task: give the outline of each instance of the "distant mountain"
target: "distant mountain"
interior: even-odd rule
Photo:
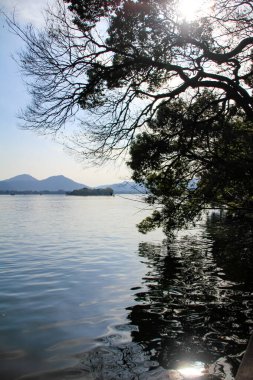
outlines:
[[[24,192],[28,191],[37,192],[47,192],[45,191],[54,192],[60,191],[67,192],[72,192],[72,191],[90,187],[86,185],[78,183],[62,175],[54,176],[47,178],[43,180],[39,180],[27,174],[22,174],[6,180],[0,181],[0,192]],[[102,185],[95,188],[100,189],[109,188],[113,189],[114,194],[145,194],[146,190],[143,186],[139,185],[132,181],[126,181],[110,185]]]
[[[123,182],[114,184],[104,185],[97,187],[98,188],[104,188],[108,187],[113,189],[115,195],[116,194],[145,194],[146,192],[146,188],[142,185],[140,185],[132,181],[125,181]]]
[[[6,180],[0,181],[0,191],[43,191],[52,191],[52,192],[61,190],[66,191],[71,191],[83,188],[88,186],[76,182],[72,180],[61,175],[55,176],[50,177],[43,180],[39,180],[27,174],[22,174],[24,175],[19,175],[12,178]]]
[[[44,189],[51,191],[55,191],[59,190],[70,191],[76,190],[89,186],[82,184],[78,183],[64,176],[60,175],[58,176],[53,176],[46,179],[40,182],[43,182]]]

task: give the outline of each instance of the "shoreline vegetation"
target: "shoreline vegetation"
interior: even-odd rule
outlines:
[[[42,191],[29,191],[31,190],[24,191],[20,191],[0,190],[0,195],[46,195],[50,194],[57,195],[66,195],[66,191],[62,190],[54,191],[46,191],[48,190]]]
[[[46,191],[48,190],[42,191],[28,191],[30,190],[24,191],[10,191],[8,190],[4,191],[0,191],[0,195],[60,195],[81,196],[110,196],[114,195],[114,190],[108,187],[109,188],[93,189],[89,188],[85,188],[68,192],[63,190],[53,191]]]
[[[71,192],[66,192],[66,195],[75,196],[110,196],[114,195],[113,189],[108,187],[106,188],[101,188],[95,189],[85,188],[77,190],[75,190]]]

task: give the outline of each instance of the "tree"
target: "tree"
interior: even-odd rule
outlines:
[[[194,218],[202,207],[211,201],[232,207],[230,199],[234,199],[237,207],[244,207],[249,200],[251,188],[246,186],[242,198],[239,189],[239,181],[243,180],[242,173],[251,173],[251,149],[253,109],[253,99],[251,95],[253,80],[252,51],[253,43],[253,10],[252,1],[238,0],[213,0],[211,9],[207,5],[198,18],[191,22],[184,20],[178,12],[179,0],[63,0],[58,0],[58,10],[48,9],[45,30],[37,31],[30,27],[22,28],[13,20],[8,23],[26,43],[26,50],[20,54],[20,65],[27,79],[33,101],[23,114],[24,126],[45,133],[59,132],[75,116],[81,119],[80,129],[75,141],[75,147],[85,157],[96,159],[116,157],[129,147],[136,135],[140,133],[131,150],[133,157],[130,165],[134,170],[134,177],[145,182],[154,193],[155,199],[166,205],[173,199],[182,198],[182,206],[175,214],[179,227],[183,220]],[[186,184],[196,174],[199,179],[197,190],[188,192]],[[170,172],[163,165],[175,155],[176,165]],[[150,224],[169,219],[157,211]],[[150,180],[154,164],[161,173],[155,179]],[[146,149],[155,156],[152,160],[142,156]],[[184,201],[185,190],[188,198],[193,198],[188,203]],[[167,139],[171,145],[164,146]],[[174,226],[171,217],[169,225]],[[169,185],[171,190],[166,198]],[[205,145],[201,149],[202,139]],[[136,155],[141,154],[142,161]],[[146,165],[145,171],[140,165]]]
[[[155,117],[162,102],[170,103],[175,99],[183,97],[192,100],[201,89],[208,89],[214,93],[219,101],[220,108],[225,112],[235,105],[242,110],[246,119],[253,119],[253,102],[250,91],[253,79],[252,60],[253,32],[253,9],[251,1],[237,0],[226,0],[214,1],[213,7],[193,22],[188,23],[179,16],[176,8],[180,0],[88,0],[82,1],[64,0],[69,6],[70,12],[61,0],[57,0],[58,10],[48,9],[45,30],[37,31],[30,27],[22,28],[12,21],[11,26],[26,42],[26,50],[20,54],[20,65],[28,83],[28,87],[33,99],[31,104],[22,115],[25,127],[34,129],[43,133],[59,131],[81,110],[78,115],[82,120],[77,146],[86,154],[101,157],[115,155],[128,146],[136,132]],[[91,138],[87,145],[87,135]]]
[[[149,131],[139,134],[131,145],[129,166],[133,169],[133,179],[144,184],[151,192],[146,201],[151,205],[158,205],[152,215],[139,224],[140,232],[146,232],[156,227],[164,226],[168,235],[176,229],[180,229],[200,215],[203,209],[212,207],[225,209],[231,214],[243,214],[252,210],[253,200],[253,137],[252,133],[253,123],[244,121],[240,113],[235,114],[233,110],[225,116],[221,111],[218,118],[219,105],[217,100],[211,93],[206,92],[198,96],[193,104],[181,100],[177,100],[169,104],[163,104],[157,113],[156,119],[149,123]]]

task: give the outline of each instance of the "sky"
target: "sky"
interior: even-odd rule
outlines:
[[[3,19],[0,15],[0,122],[0,180],[4,180],[20,174],[29,174],[38,179],[43,179],[55,175],[63,175],[78,182],[92,186],[103,184],[109,184],[123,181],[130,178],[131,174],[123,163],[108,164],[101,167],[88,167],[88,163],[82,162],[81,164],[74,156],[67,153],[61,145],[49,137],[39,136],[33,132],[24,130],[20,127],[21,122],[17,115],[30,101],[17,64],[13,58],[18,53],[22,47],[22,42],[19,37],[10,32]],[[37,26],[41,26],[43,21],[43,8],[47,7],[48,0],[0,0],[0,11],[2,10],[10,16],[15,8],[15,16],[19,23],[32,23]]]

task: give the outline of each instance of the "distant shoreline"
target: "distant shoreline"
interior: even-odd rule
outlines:
[[[66,195],[66,191],[61,190],[57,191],[10,191],[6,190],[8,191],[0,191],[0,195]]]
[[[67,192],[66,195],[71,196],[113,196],[114,194],[113,189],[112,189],[108,187],[106,188],[101,188],[95,189],[85,188],[77,190],[75,190],[71,192]]]
[[[133,181],[125,181],[118,183],[97,186],[95,187],[91,187],[84,184],[78,183],[62,175],[54,176],[49,177],[43,180],[38,180],[28,174],[22,174],[0,182],[0,195],[37,195],[50,194],[63,195],[76,191],[86,192],[87,193],[82,195],[101,195],[99,194],[95,194],[100,188],[102,191],[109,192],[113,191],[113,194],[143,194],[147,193],[147,189],[144,186]],[[93,194],[87,194],[90,190]]]

